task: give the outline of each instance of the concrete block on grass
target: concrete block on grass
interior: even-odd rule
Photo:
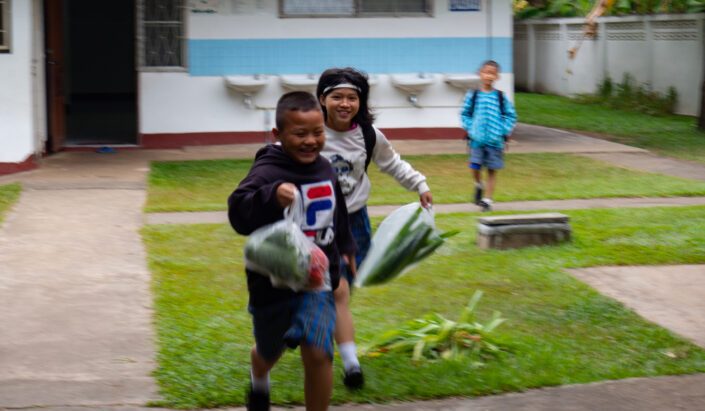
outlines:
[[[553,245],[572,240],[572,231],[568,216],[560,213],[539,213],[535,214],[522,214],[479,217],[478,222],[478,246],[482,249],[494,248],[503,250],[536,245]]]

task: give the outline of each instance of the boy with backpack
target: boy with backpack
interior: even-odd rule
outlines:
[[[484,212],[491,211],[492,199],[497,179],[497,171],[504,167],[503,154],[504,146],[516,123],[517,115],[514,107],[501,91],[494,89],[494,82],[499,78],[499,64],[492,60],[483,63],[479,71],[481,82],[479,89],[468,91],[465,96],[461,113],[462,127],[467,133],[471,150],[469,161],[469,166],[472,170],[475,183],[474,201]],[[481,172],[483,165],[487,170],[487,183],[483,185]]]

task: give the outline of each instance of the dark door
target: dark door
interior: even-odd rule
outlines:
[[[137,144],[137,96],[135,54],[135,1],[123,0],[110,1],[80,0],[47,0],[47,13],[51,7],[59,9],[47,23],[48,33],[51,26],[50,21],[55,19],[58,33],[50,34],[51,42],[60,43],[63,54],[63,70],[57,75],[56,84],[63,84],[63,112],[57,113],[55,118],[64,118],[65,137],[60,144],[69,146]],[[62,111],[62,106],[56,102],[49,111]],[[50,87],[54,80],[50,80]]]
[[[63,37],[62,0],[46,0],[45,7],[46,29],[46,57],[48,120],[48,143],[47,150],[54,153],[64,146],[66,135],[65,110],[63,48]]]

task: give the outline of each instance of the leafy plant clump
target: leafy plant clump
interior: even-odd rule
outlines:
[[[621,83],[615,84],[610,77],[606,77],[597,87],[596,93],[592,94],[580,94],[574,100],[577,102],[587,104],[595,104],[614,109],[624,110],[642,113],[649,115],[654,115],[661,116],[673,114],[678,97],[676,90],[672,85],[665,94],[651,89],[648,84],[639,84],[631,74],[625,73]]]
[[[473,366],[483,366],[484,360],[496,356],[501,350],[500,345],[493,341],[489,334],[507,319],[500,318],[500,312],[495,312],[490,320],[485,325],[475,320],[475,310],[483,292],[478,290],[473,295],[469,303],[463,310],[457,322],[450,320],[436,313],[429,314],[406,323],[399,328],[386,331],[379,338],[363,351],[370,356],[374,356],[387,353],[411,354],[412,360],[416,361],[425,360],[460,360],[468,358],[473,359]]]

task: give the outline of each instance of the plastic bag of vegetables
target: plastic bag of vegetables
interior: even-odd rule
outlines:
[[[302,202],[298,191],[293,203],[284,210],[284,218],[274,223],[261,227],[250,234],[244,246],[244,258],[246,268],[258,273],[269,276],[274,287],[287,287],[297,291],[307,290],[322,291],[331,289],[330,275],[328,270],[329,262],[324,252],[311,240],[304,234],[300,228],[303,217]]]
[[[458,233],[458,230],[443,232],[436,228],[434,220],[435,214],[432,209],[422,208],[419,202],[414,202],[400,207],[387,216],[380,224],[372,238],[370,248],[367,255],[358,269],[355,285],[361,287],[385,283],[405,273],[414,267],[422,260],[430,255],[444,243],[445,239]]]

